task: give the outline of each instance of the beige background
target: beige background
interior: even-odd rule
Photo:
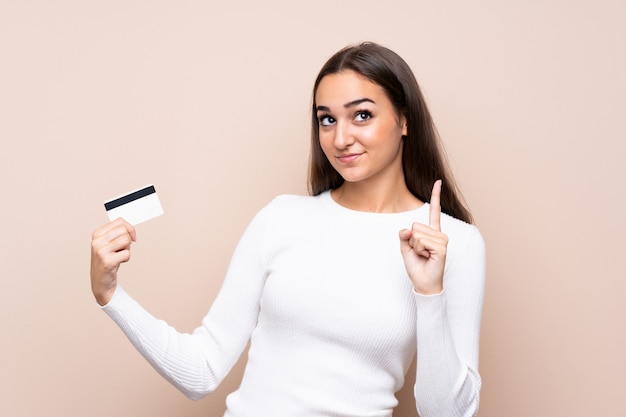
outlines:
[[[267,1],[263,2],[155,1],[61,1],[1,0],[0,7],[0,177],[1,184],[0,293],[0,416],[220,416],[225,395],[237,386],[243,360],[217,393],[197,403],[189,402],[155,373],[93,301],[88,282],[90,232],[106,221],[103,200],[148,183],[155,183],[167,214],[140,226],[132,262],[122,268],[122,283],[146,308],[183,331],[192,331],[206,311],[218,289],[234,245],[253,214],[278,193],[305,193],[310,95],[313,80],[322,63],[341,46],[361,40],[375,40],[397,51],[411,64],[424,89],[458,177],[488,245],[488,281],[481,343],[482,417],[626,415],[626,324],[624,255],[625,251],[626,56],[624,52],[626,4],[622,0],[440,1]],[[414,416],[410,390],[404,390],[396,417]]]

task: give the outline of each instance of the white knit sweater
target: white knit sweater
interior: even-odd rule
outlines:
[[[417,348],[418,356],[415,390],[416,404],[421,417],[445,417],[472,416],[477,412],[481,382],[478,372],[479,329],[484,289],[485,266],[484,243],[476,227],[442,214],[441,226],[449,241],[444,280],[444,293],[430,296],[415,294],[400,255],[398,231],[417,221],[427,224],[429,205],[404,213],[373,213],[353,211],[338,205],[326,191],[318,197],[279,196],[256,215],[238,244],[219,294],[202,323],[192,334],[182,334],[149,314],[119,286],[109,304],[103,307],[155,369],[190,398],[197,399],[213,391],[228,373],[250,340],[248,360],[241,385],[227,400],[227,417],[315,416],[390,416],[397,403],[394,393],[402,387],[405,375]]]

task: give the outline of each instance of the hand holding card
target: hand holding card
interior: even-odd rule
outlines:
[[[163,210],[153,185],[150,185],[110,200],[104,203],[110,222],[98,229],[92,234],[91,251],[91,271],[90,269],[92,291],[99,305],[106,305],[111,299],[117,286],[117,272],[120,264],[130,260],[131,245],[136,241],[136,234],[134,226],[163,214]]]
[[[104,204],[109,220],[113,221],[118,218],[122,218],[132,225],[136,225],[143,222],[159,216],[163,214],[163,210],[155,189],[154,185],[149,185],[145,187],[107,201]]]

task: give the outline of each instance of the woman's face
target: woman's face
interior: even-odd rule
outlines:
[[[381,87],[368,79],[353,71],[348,70],[325,76],[319,84],[315,96],[317,118],[319,123],[319,136],[320,146],[334,169],[349,183],[368,181],[397,181],[402,172],[402,136],[406,134],[406,124],[404,116],[400,116]]]

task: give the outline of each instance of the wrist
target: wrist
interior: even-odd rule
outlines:
[[[414,284],[414,292],[421,295],[428,296],[433,295],[437,295],[443,292],[443,286],[439,285],[431,286],[422,286],[424,285],[419,286]]]
[[[115,292],[116,286],[115,285],[105,288],[92,288],[92,292],[96,301],[100,306],[104,306],[108,304],[112,299]]]

